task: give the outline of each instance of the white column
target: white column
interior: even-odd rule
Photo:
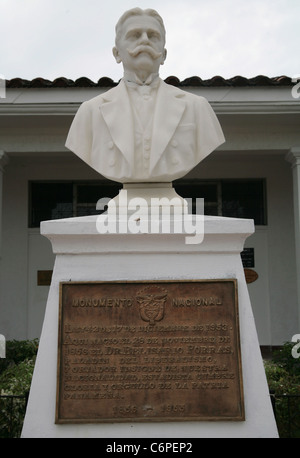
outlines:
[[[298,326],[300,330],[300,146],[292,147],[285,158],[292,164],[293,188],[294,214],[295,237],[296,259],[297,277],[296,275],[297,281],[298,303],[298,313],[299,321]]]
[[[3,177],[4,169],[8,162],[8,157],[6,153],[2,150],[0,150],[0,257],[1,259],[2,251],[2,211],[3,191]]]

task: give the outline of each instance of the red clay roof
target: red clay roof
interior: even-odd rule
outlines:
[[[253,78],[246,78],[239,75],[229,79],[225,79],[219,75],[207,80],[203,80],[197,76],[189,77],[182,81],[181,81],[175,76],[170,76],[165,79],[165,83],[180,87],[191,86],[200,87],[233,86],[231,87],[242,86],[291,86],[293,83],[291,78],[286,76],[282,76],[270,78],[262,75],[259,75]],[[42,78],[36,78],[30,81],[22,78],[15,78],[6,81],[6,88],[52,88],[87,87],[115,87],[119,82],[114,82],[111,78],[105,77],[100,78],[96,83],[85,77],[78,78],[74,81],[63,77],[59,77],[52,81]]]

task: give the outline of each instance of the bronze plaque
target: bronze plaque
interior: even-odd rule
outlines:
[[[60,284],[60,318],[59,331],[56,423],[172,421],[214,420],[244,420],[244,409],[238,321],[237,286],[236,280],[211,280],[187,281],[132,282],[64,282]]]
[[[258,278],[258,276],[257,272],[252,269],[246,268],[244,270],[246,282],[247,284],[255,282]]]

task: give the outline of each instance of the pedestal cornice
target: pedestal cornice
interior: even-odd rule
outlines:
[[[205,216],[203,224],[204,232],[203,242],[197,244],[197,234],[193,235],[184,232],[178,233],[140,233],[136,234],[126,233],[112,233],[100,234],[97,230],[97,216],[82,217],[41,222],[41,234],[51,241],[54,254],[73,254],[88,253],[92,254],[123,253],[144,253],[149,252],[172,253],[198,253],[198,245],[202,251],[210,252],[242,252],[245,240],[254,232],[254,220]]]

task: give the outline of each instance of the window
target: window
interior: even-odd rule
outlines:
[[[99,199],[105,197],[112,198],[116,196],[119,192],[122,186],[123,185],[88,183],[82,183],[73,185],[74,193],[74,199],[73,203],[74,207],[74,216],[84,216],[96,214],[100,214],[102,212],[96,210],[96,205]]]
[[[73,215],[73,201],[72,186],[67,183],[31,183],[30,188],[30,206],[29,227],[38,227],[41,221],[46,220],[65,218],[72,217]]]
[[[174,183],[174,187],[177,193],[182,197],[192,199],[192,209],[193,213],[196,213],[196,198],[204,198],[204,210],[206,215],[217,215],[221,214],[221,204],[220,197],[219,186],[218,182],[204,182],[199,182],[192,183],[186,182],[182,182]]]
[[[111,198],[117,195],[121,185],[114,183],[90,182],[86,183],[76,182],[31,182],[29,185],[29,228],[39,227],[41,221],[97,214],[102,212],[96,210],[96,205],[98,200],[103,197],[107,197]]]
[[[190,182],[179,181],[174,183],[174,186],[179,195],[186,198],[193,198],[193,212],[195,209],[195,204],[196,198],[204,198],[204,211],[206,215],[211,215],[229,217],[253,219],[256,225],[267,225],[266,210],[266,202],[265,179],[249,179],[241,180],[231,179],[229,180],[221,180],[213,181],[209,180]]]
[[[210,215],[254,219],[256,225],[266,225],[265,183],[263,179],[245,180],[207,180],[187,181],[179,180],[173,184],[175,189],[182,197],[193,199],[193,213],[196,209],[196,198],[204,198],[205,214]],[[99,199],[105,197],[111,198],[117,195],[122,185],[114,182],[68,182],[50,182],[31,182],[29,186],[30,203],[29,208],[29,227],[39,227],[41,221],[87,215],[99,214],[102,212],[96,210],[96,204]]]
[[[230,217],[254,219],[256,225],[266,225],[265,196],[265,188],[263,180],[254,180],[236,181],[226,180],[222,182],[222,215]]]

